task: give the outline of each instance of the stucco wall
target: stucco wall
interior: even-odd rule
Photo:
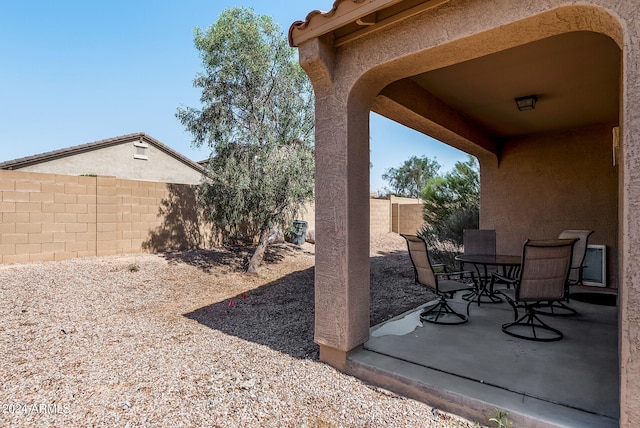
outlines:
[[[316,185],[319,190],[315,198],[322,210],[317,217],[315,341],[320,345],[320,358],[339,368],[345,369],[348,352],[365,342],[368,337],[368,291],[369,271],[365,268],[368,236],[366,225],[358,223],[357,209],[362,208],[362,198],[355,201],[350,197],[368,192],[369,113],[373,110],[455,147],[477,156],[481,161],[483,180],[482,199],[494,202],[483,204],[481,227],[498,229],[509,222],[511,239],[498,234],[498,248],[502,251],[516,250],[529,236],[556,236],[564,228],[591,227],[596,231],[591,242],[611,245],[609,267],[618,267],[620,330],[620,427],[640,426],[640,409],[637,398],[640,393],[640,278],[638,274],[638,251],[640,239],[640,118],[636,106],[640,97],[640,28],[636,0],[586,0],[582,1],[544,0],[517,4],[508,0],[452,0],[440,8],[414,16],[336,45],[332,36],[311,37],[299,45],[300,61],[313,83],[316,94]],[[490,138],[479,128],[439,103],[428,104],[417,98],[415,103],[384,103],[384,97],[375,98],[385,87],[406,77],[469,60],[569,31],[595,31],[611,37],[621,49],[620,127],[622,156],[619,171],[607,169],[611,161],[611,127],[599,131],[600,146],[591,139],[574,138],[575,133],[512,142],[500,150],[501,141]],[[534,149],[540,151],[534,167],[522,168],[517,159],[531,156]],[[558,168],[572,171],[571,179],[558,180]],[[481,159],[484,155],[499,155],[500,165]],[[563,195],[580,195],[575,203],[567,204]],[[603,221],[588,221],[583,213],[587,211]],[[384,2],[354,2],[371,8]],[[551,209],[559,218],[546,223],[549,213]],[[312,34],[319,31],[317,26],[303,27]],[[616,201],[618,175],[621,198]],[[515,205],[525,202],[527,209],[516,209]],[[515,175],[507,180],[507,169]]]
[[[499,164],[494,160],[481,161],[481,227],[497,230],[497,252],[509,254],[520,254],[524,240],[555,237],[564,229],[587,229],[594,230],[589,243],[607,245],[607,259],[608,287],[617,287],[618,255],[618,167],[612,165],[612,125],[513,140],[504,145]]]
[[[146,159],[135,159],[136,149],[133,143],[139,140],[124,143],[87,152],[52,160],[20,169],[20,171],[72,175],[91,174],[103,176],[113,176],[124,179],[189,184],[199,184],[201,177],[201,173],[190,167],[151,144],[145,150]]]

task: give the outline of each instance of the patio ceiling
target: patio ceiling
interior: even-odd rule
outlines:
[[[502,140],[512,137],[581,127],[598,124],[617,124],[619,119],[619,98],[620,50],[614,41],[598,33],[582,31],[563,34],[520,46],[490,55],[414,76],[410,79],[428,92],[490,138]],[[518,111],[513,98],[536,93],[538,101],[534,110]]]

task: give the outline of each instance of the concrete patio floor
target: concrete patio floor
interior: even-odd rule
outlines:
[[[564,338],[557,342],[533,342],[512,337],[501,332],[501,324],[513,320],[513,312],[508,303],[472,305],[469,323],[452,326],[419,322],[419,308],[372,328],[370,338],[363,347],[349,355],[348,371],[365,380],[427,403],[435,407],[487,425],[490,417],[496,416],[496,409],[509,412],[509,418],[517,427],[617,427],[619,416],[619,377],[617,307],[572,301],[570,305],[579,311],[575,317],[543,317],[545,321],[563,332]],[[456,311],[464,312],[466,304],[459,296],[451,302]]]

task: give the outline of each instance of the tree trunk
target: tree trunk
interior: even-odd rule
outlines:
[[[249,262],[248,266],[247,273],[255,275],[258,275],[260,265],[261,265],[268,243],[269,230],[261,232],[257,247]]]

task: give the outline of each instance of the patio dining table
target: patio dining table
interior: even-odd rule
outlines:
[[[502,275],[509,277],[515,277],[521,264],[521,256],[497,254],[460,254],[454,259],[465,264],[473,264],[478,277],[474,291],[462,297],[469,302],[486,303],[498,303],[503,302],[501,298],[495,295],[487,288],[491,280],[491,274],[494,270],[489,268],[497,268]]]

